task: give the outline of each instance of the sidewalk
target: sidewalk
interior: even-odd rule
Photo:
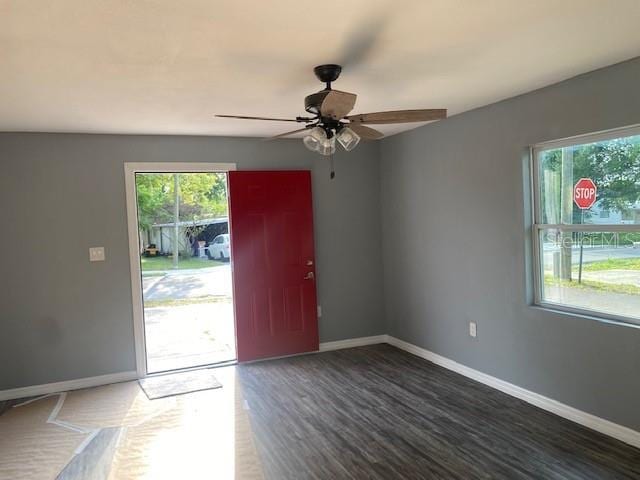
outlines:
[[[145,301],[156,300],[176,300],[208,296],[221,296],[230,297],[232,293],[231,271],[229,264],[212,268],[203,269],[167,271],[165,275],[159,276],[149,276],[143,277],[143,295]]]
[[[545,301],[566,305],[623,316],[636,318],[640,320],[640,295],[635,295],[600,291],[596,289],[550,285],[544,285]]]
[[[614,269],[612,270],[590,271],[583,271],[582,276],[583,279],[613,284],[628,285],[632,285],[640,287],[640,271],[636,270],[618,270]]]

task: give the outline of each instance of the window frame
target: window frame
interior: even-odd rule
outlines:
[[[561,304],[544,300],[542,296],[543,292],[543,277],[541,273],[542,265],[540,237],[542,231],[552,229],[571,232],[640,232],[640,224],[547,224],[541,223],[542,219],[540,185],[539,154],[545,151],[640,135],[640,124],[574,136],[552,141],[543,142],[533,145],[529,148],[530,156],[530,188],[532,213],[531,222],[533,273],[533,306],[562,313],[567,313],[579,316],[583,316],[608,323],[615,323],[640,328],[640,319],[576,306]]]

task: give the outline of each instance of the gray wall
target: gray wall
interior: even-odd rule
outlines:
[[[328,161],[305,150],[300,140],[269,142],[240,138],[38,134],[5,134],[0,134],[0,223],[2,227],[0,273],[0,390],[135,369],[123,164],[128,161],[236,162],[239,169],[312,169],[319,301],[323,308],[320,329],[321,342],[384,333],[382,296],[378,146],[365,143],[352,153],[336,155],[337,178],[329,181]],[[88,263],[89,246],[106,246],[106,263]]]
[[[322,342],[387,332],[467,365],[565,403],[635,429],[640,429],[640,330],[532,308],[526,250],[528,236],[523,157],[528,144],[640,122],[640,60],[635,60],[461,115],[374,144],[362,145],[350,154],[337,156],[338,178],[329,182],[327,161],[306,151],[298,140],[267,143],[241,138],[31,134],[0,134],[0,222],[2,226],[0,274],[0,389],[17,387],[135,369],[122,163],[126,161],[236,162],[241,169],[311,168],[313,175],[319,300],[324,309],[320,325]],[[87,259],[88,246],[105,245],[107,262],[90,264]],[[468,321],[478,322],[478,339],[468,337]],[[384,304],[383,294],[380,256],[384,256]]]
[[[522,155],[528,145],[548,140],[640,123],[640,60],[636,59],[439,122],[382,141],[381,148],[381,170],[383,217],[384,287],[388,333],[474,368],[609,420],[640,430],[640,330],[532,308],[527,261],[528,220]],[[478,338],[468,336],[468,322],[474,320],[478,325]]]

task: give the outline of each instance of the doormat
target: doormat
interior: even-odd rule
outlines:
[[[222,386],[213,374],[210,369],[204,369],[149,377],[139,380],[139,384],[147,396],[150,400],[185,394],[193,392],[211,389],[221,388]]]

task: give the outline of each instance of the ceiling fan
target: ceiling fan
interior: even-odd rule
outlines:
[[[383,133],[366,125],[405,123],[431,121],[446,118],[447,109],[428,109],[391,111],[349,115],[355,105],[357,94],[332,89],[332,82],[337,80],[342,70],[341,65],[325,64],[313,68],[317,78],[327,85],[324,89],[305,98],[305,110],[312,116],[299,116],[293,119],[227,115],[215,115],[218,117],[253,120],[282,121],[305,123],[304,127],[277,135],[270,139],[282,138],[300,132],[309,131],[303,138],[304,145],[310,150],[326,156],[335,153],[336,141],[347,151],[353,150],[361,140],[376,140],[384,137]]]

